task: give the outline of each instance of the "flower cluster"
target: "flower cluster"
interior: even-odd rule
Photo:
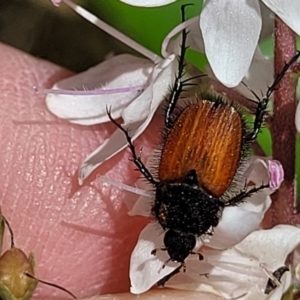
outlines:
[[[46,99],[46,103],[50,111],[59,117],[81,125],[90,125],[108,122],[106,107],[110,108],[114,118],[123,117],[123,125],[127,127],[132,134],[134,140],[144,131],[172,84],[177,65],[175,57],[178,53],[179,40],[170,45],[169,40],[185,28],[189,31],[187,44],[191,47],[206,54],[210,63],[210,67],[217,78],[224,84],[228,86],[237,86],[243,78],[245,83],[258,93],[272,83],[273,73],[272,60],[266,59],[262,54],[257,45],[259,35],[269,33],[270,23],[272,12],[255,0],[252,8],[244,0],[238,5],[233,1],[205,1],[199,22],[199,17],[191,19],[172,30],[163,43],[162,50],[163,58],[159,58],[154,54],[145,53],[133,40],[127,43],[143,54],[147,55],[151,60],[142,59],[131,55],[118,55],[92,68],[85,72],[57,83]],[[98,167],[105,161],[126,147],[126,140],[117,130],[110,138],[103,143],[85,159],[79,171],[79,180],[80,184]],[[272,9],[284,19],[292,19],[295,5],[294,0],[292,5],[276,3]],[[95,17],[69,0],[63,0],[73,9],[96,25]],[[175,1],[146,1],[133,1],[122,1],[132,5],[143,6],[156,6],[168,4]],[[296,32],[300,33],[300,25],[295,21],[288,21]],[[232,17],[228,18],[224,11],[229,11]],[[249,15],[249,22],[244,22],[244,17]],[[240,84],[239,88],[246,93],[245,88]],[[262,29],[260,25],[255,29],[257,23],[264,24]],[[114,31],[115,37],[120,36]],[[243,40],[238,40],[239,34]],[[214,18],[215,14],[221,18]]]
[[[256,0],[250,2],[245,0],[240,1],[226,0],[222,1],[214,0],[204,0],[202,10],[199,18],[195,18],[195,22],[187,28],[192,32],[194,41],[190,46],[201,52],[205,52],[211,67],[218,80],[228,87],[234,87],[238,85],[248,73],[251,64],[255,63],[255,53],[260,52],[258,45],[259,38],[264,38],[273,32],[273,13],[277,15],[293,30],[299,35],[300,33],[300,24],[298,14],[300,7],[298,0],[281,1],[263,0],[262,1]],[[161,6],[177,1],[175,0],[155,0],[151,1],[127,0],[120,0],[123,2],[132,5],[150,7]],[[263,71],[262,65],[260,70]]]
[[[61,81],[56,84],[46,97],[46,103],[49,110],[59,117],[81,125],[89,125],[103,123],[109,121],[106,108],[110,108],[113,118],[123,118],[122,126],[126,127],[134,140],[145,130],[173,82],[178,66],[177,56],[180,43],[178,39],[170,43],[175,36],[184,29],[189,31],[187,44],[192,48],[207,55],[209,68],[217,79],[227,87],[237,87],[243,80],[256,91],[264,90],[272,81],[273,73],[272,61],[265,58],[258,47],[258,40],[272,33],[273,12],[277,15],[297,33],[300,34],[300,24],[297,12],[300,8],[298,0],[280,1],[231,1],[204,0],[200,16],[187,21],[173,29],[162,44],[162,56],[161,58],[126,40],[149,59],[144,59],[126,54],[118,55],[107,60],[83,73]],[[282,284],[269,295],[263,293],[271,274],[285,263],[287,256],[300,242],[300,230],[292,226],[282,225],[269,230],[257,230],[271,202],[270,194],[274,191],[268,188],[256,194],[248,201],[237,207],[226,207],[211,240],[198,239],[197,249],[204,255],[205,260],[196,263],[191,256],[187,261],[187,272],[179,274],[171,278],[167,285],[176,288],[209,291],[225,298],[254,299],[279,299],[291,282],[290,274],[285,274],[281,280]],[[172,262],[162,267],[167,258],[165,252],[161,251],[155,256],[151,255],[152,250],[161,247],[163,240],[154,223],[150,223],[141,233],[131,258],[130,275],[133,293],[143,293],[160,280],[176,270],[178,264]],[[79,170],[79,183],[83,182],[93,170],[127,146],[127,141],[122,132],[117,130],[86,158]],[[267,181],[273,189],[278,189],[283,179],[283,171],[279,162],[271,160],[253,158],[250,162],[244,178],[249,184],[260,184]],[[168,4],[176,0],[121,0],[127,4],[139,6],[159,6]],[[89,13],[69,0],[52,1],[56,6],[62,1],[96,25],[102,23]],[[143,195],[137,202],[129,214],[149,215],[149,209],[145,211],[145,200]],[[300,132],[300,110],[298,106],[296,122]],[[199,276],[199,269],[210,276]]]

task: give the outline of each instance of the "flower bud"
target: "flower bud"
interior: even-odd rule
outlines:
[[[23,251],[17,248],[12,247],[3,254],[0,258],[0,299],[11,300],[26,300],[31,298],[34,291],[37,285],[38,281],[34,279],[27,276],[26,273],[34,276],[34,259],[31,253],[28,258]]]

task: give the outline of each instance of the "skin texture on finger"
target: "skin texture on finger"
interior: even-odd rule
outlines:
[[[187,300],[185,299],[194,300],[204,299],[207,300],[223,300],[224,298],[211,294],[201,292],[194,292],[178,290],[169,289],[165,288],[166,289],[159,289],[151,290],[146,293],[139,295],[135,295],[128,293],[124,293],[109,295],[104,295],[102,296],[89,298],[83,300],[154,300],[152,299],[159,300]]]
[[[103,183],[96,178],[97,174],[105,175],[117,181],[132,185],[142,175],[134,170],[134,165],[127,159],[130,155],[128,150],[122,152],[94,172],[82,187],[77,184],[78,168],[86,156],[116,129],[114,125],[108,124],[86,127],[71,124],[58,119],[47,111],[44,101],[44,95],[34,94],[33,86],[49,88],[58,80],[71,75],[71,73],[47,62],[38,60],[2,44],[0,51],[0,98],[1,106],[0,115],[1,129],[0,150],[1,172],[0,176],[1,190],[1,209],[14,231],[16,247],[20,248],[27,254],[34,252],[36,263],[36,277],[61,285],[71,291],[79,298],[89,297],[100,294],[124,292],[129,291],[129,261],[131,252],[141,230],[149,220],[141,217],[129,217],[124,201],[137,198],[137,196]],[[138,149],[143,145],[143,157],[146,159],[151,149],[150,139],[152,146],[159,140],[159,130],[161,122],[156,120],[142,137],[136,143]],[[67,295],[53,288],[39,284],[32,299],[70,299]],[[9,246],[7,232],[5,247]]]

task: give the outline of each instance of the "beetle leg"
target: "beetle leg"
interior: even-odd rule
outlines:
[[[156,248],[151,251],[151,255],[156,255],[157,251],[167,251],[167,248],[163,247],[161,248]]]
[[[271,275],[268,281],[264,292],[265,294],[269,294],[281,284],[280,280],[284,273],[288,271],[290,271],[288,267],[284,266],[282,266],[275,270]]]
[[[269,100],[277,85],[282,79],[290,67],[300,56],[300,52],[298,51],[296,55],[287,63],[284,66],[280,73],[276,76],[274,81],[270,87],[269,86],[265,95],[261,100],[258,96],[258,95],[245,84],[244,84],[250,91],[255,97],[258,101],[256,111],[254,122],[253,130],[248,134],[247,135],[245,139],[246,142],[251,142],[256,139],[257,136],[261,128],[262,124],[264,120],[264,116],[266,112]]]
[[[256,193],[261,190],[269,187],[269,184],[264,185],[262,184],[261,186],[252,188],[250,190],[246,191],[242,191],[237,195],[235,196],[225,203],[225,206],[235,206],[244,201],[244,199],[250,197],[251,195]]]
[[[204,257],[201,253],[195,252],[190,252],[191,255],[197,255],[199,259],[199,261],[201,261],[205,258]]]
[[[157,282],[157,286],[160,287],[164,287],[167,282],[174,276],[179,273],[180,273],[182,266],[181,264],[179,267],[177,267],[174,271],[167,275]]]
[[[111,115],[111,114],[108,108],[107,110],[107,114],[112,123],[114,123],[124,134],[129,145],[129,148],[132,154],[132,159],[133,163],[137,166],[138,169],[146,179],[149,182],[154,185],[156,185],[160,182],[157,182],[154,178],[141,159],[141,151],[138,156],[136,152],[131,138],[127,130],[124,128],[118,123],[116,121]]]

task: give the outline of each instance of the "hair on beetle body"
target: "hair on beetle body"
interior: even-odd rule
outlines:
[[[151,252],[155,254],[157,250],[167,250],[170,256],[170,260],[181,262],[185,271],[184,260],[190,254],[196,254],[192,251],[196,245],[196,237],[213,234],[213,229],[218,225],[222,212],[226,205],[236,205],[242,201],[239,197],[230,198],[231,195],[239,195],[243,198],[267,186],[251,189],[247,195],[245,190],[237,194],[236,178],[240,177],[244,159],[248,152],[250,143],[247,137],[251,131],[244,117],[242,110],[238,105],[234,105],[226,99],[211,95],[207,95],[202,99],[195,97],[181,106],[173,115],[173,119],[170,123],[170,129],[163,129],[161,149],[154,164],[157,170],[157,177],[160,183],[156,189],[155,200],[152,206],[152,214],[165,232],[164,243],[165,247],[161,249],[155,249]],[[202,255],[198,253],[200,260]]]
[[[223,97],[205,93],[198,96],[191,97],[184,101],[173,113],[173,119],[170,123],[172,130],[163,127],[161,134],[162,138],[159,147],[159,153],[153,160],[155,169],[158,169],[156,176],[163,182],[175,182],[190,170],[192,165],[198,167],[195,169],[204,169],[205,175],[210,162],[206,160],[207,156],[205,152],[211,152],[212,149],[221,150],[215,148],[212,144],[215,140],[214,134],[224,135],[223,142],[229,147],[228,151],[231,155],[235,155],[236,161],[230,166],[230,159],[225,163],[229,166],[225,170],[231,171],[237,168],[236,176],[241,175],[239,171],[244,162],[244,158],[248,156],[251,142],[246,138],[250,131],[250,126],[248,121],[245,117],[244,109],[239,105],[234,103],[228,99]],[[210,173],[210,178],[200,180],[214,190],[213,194],[220,197],[220,190],[222,190],[222,184],[228,186],[228,180],[217,182],[220,175],[225,176],[216,170],[213,170],[214,173]],[[177,148],[183,149],[184,162],[173,150]],[[235,181],[234,179],[226,190],[231,194],[235,189]],[[187,148],[195,142],[198,142],[198,146]],[[188,135],[184,135],[186,129],[191,129]],[[228,157],[224,149],[222,156]],[[224,193],[224,200],[228,197]],[[236,139],[236,133],[240,139]],[[219,141],[219,146],[223,146]],[[204,184],[202,188],[206,189]],[[193,149],[195,153],[191,153]]]
[[[199,260],[203,258],[201,254],[193,252],[198,237],[213,234],[213,230],[219,223],[223,210],[227,206],[235,206],[244,201],[252,195],[268,187],[268,183],[246,188],[245,186],[237,191],[234,187],[235,181],[239,176],[243,161],[251,144],[256,138],[262,126],[269,99],[276,86],[293,62],[297,60],[300,55],[299,53],[289,61],[275,79],[273,84],[268,88],[265,96],[261,99],[251,90],[257,101],[249,100],[257,105],[252,128],[246,123],[243,111],[236,105],[222,97],[212,96],[206,96],[202,99],[195,98],[179,108],[177,104],[182,91],[188,80],[182,80],[184,73],[184,58],[187,47],[185,45],[187,33],[184,29],[182,35],[182,44],[178,70],[165,112],[165,127],[163,131],[163,141],[156,164],[156,169],[152,174],[141,159],[140,155],[136,151],[128,131],[114,120],[108,110],[109,119],[125,134],[132,156],[132,161],[144,177],[155,188],[155,196],[151,210],[154,217],[164,231],[164,247],[157,249],[153,249],[152,254],[156,254],[157,250],[167,251],[169,259],[164,263],[163,267],[170,261],[178,262],[185,269],[185,259],[191,254],[199,254]],[[182,6],[182,17],[184,21],[184,6]]]

